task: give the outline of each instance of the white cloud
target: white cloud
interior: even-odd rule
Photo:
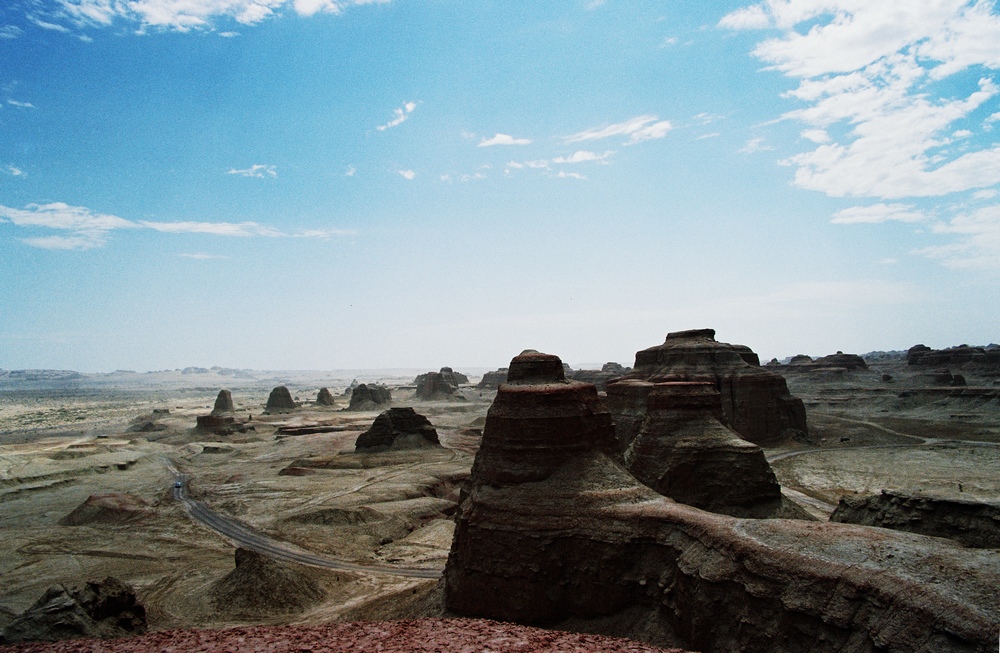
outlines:
[[[980,191],[973,193],[973,198],[977,200],[988,200],[992,199],[997,196],[998,192],[996,189],[985,189]]]
[[[773,147],[765,144],[765,139],[762,137],[756,137],[748,140],[744,146],[744,147],[737,151],[741,153],[751,154],[756,152],[773,150]]]
[[[310,16],[319,13],[340,14],[350,7],[363,5],[387,3],[391,0],[97,0],[53,0],[55,8],[50,14],[50,19],[69,22],[78,28],[109,27],[118,21],[137,25],[136,32],[143,33],[150,28],[185,32],[193,30],[211,30],[216,19],[230,19],[244,25],[253,25],[281,13],[282,8],[289,7],[301,16]],[[49,29],[66,30],[64,26],[31,18],[38,24]],[[227,37],[238,33],[230,31],[221,33]]]
[[[709,133],[703,134],[695,138],[695,140],[702,140],[719,137],[721,134],[718,132],[713,132]]]
[[[356,169],[354,166],[350,165],[351,166],[348,166],[346,172],[345,170],[344,176],[351,177],[353,177],[356,173]]]
[[[487,147],[501,145],[527,145],[532,143],[532,139],[522,138],[515,138],[507,134],[497,133],[493,137],[488,139],[484,138],[478,145],[478,147]]]
[[[19,108],[35,108],[34,105],[29,102],[25,102],[17,101],[12,99],[8,99],[6,104]]]
[[[6,168],[7,173],[15,177],[22,177],[27,175],[22,170],[12,165],[8,165]]]
[[[394,110],[394,116],[388,123],[375,127],[379,131],[385,131],[401,124],[407,120],[409,116],[417,106],[415,102],[409,101],[402,106]]]
[[[816,143],[822,144],[830,141],[831,139],[827,131],[822,129],[808,129],[801,132],[801,137]]]
[[[767,0],[726,15],[718,25],[732,29],[776,27],[782,35],[759,42],[753,55],[799,83],[786,97],[807,105],[782,116],[808,125],[804,138],[839,124],[849,128],[840,139],[816,140],[818,148],[789,157],[785,162],[796,167],[795,185],[835,196],[851,196],[890,199],[938,196],[1000,184],[1000,145],[970,143],[953,153],[939,148],[964,135],[952,125],[996,99],[999,90],[992,80],[982,76],[977,89],[962,95],[945,95],[933,84],[971,68],[1000,69],[1000,17],[993,12],[994,1],[942,0],[915,2],[868,2],[860,0]],[[957,83],[948,86],[948,94],[963,86]]]
[[[912,206],[900,204],[890,204],[881,203],[873,205],[853,207],[837,211],[831,220],[833,224],[872,224],[890,221],[911,222],[918,222],[926,220],[927,216],[922,211],[914,210]]]
[[[238,175],[246,177],[263,178],[266,176],[274,178],[278,176],[276,166],[265,164],[253,164],[250,168],[244,169],[230,169],[226,174]]]
[[[564,142],[572,143],[604,139],[609,137],[627,135],[630,139],[624,144],[631,145],[644,141],[663,138],[673,128],[669,120],[660,121],[656,115],[641,115],[620,123],[588,129],[565,137]]]
[[[31,228],[41,228],[66,231],[68,235],[35,236],[21,239],[25,243],[38,248],[64,250],[85,250],[103,246],[107,241],[109,232],[119,229],[148,229],[162,233],[179,234],[204,234],[235,237],[251,237],[255,236],[274,237],[317,238],[323,239],[357,234],[352,230],[307,230],[291,233],[286,233],[272,227],[254,222],[243,222],[239,223],[184,221],[177,222],[131,221],[112,215],[95,213],[89,209],[58,202],[47,204],[28,204],[23,210],[0,205],[0,222],[8,222],[20,227]]]
[[[1000,205],[992,205],[968,214],[958,215],[946,223],[935,225],[932,230],[935,234],[957,237],[957,241],[943,245],[927,247],[914,252],[941,261],[946,267],[957,268],[983,268],[1000,269]]]
[[[606,4],[606,0],[591,0],[587,3],[586,8],[588,10],[594,10]]]
[[[225,38],[233,38],[241,36],[240,32],[232,31],[222,31],[224,32],[219,32],[218,36]]]
[[[401,176],[408,180],[412,180],[416,177],[416,173],[412,170],[406,169],[408,170],[401,170],[397,171]]]
[[[42,20],[37,17],[32,15],[27,15],[28,20],[37,26],[47,30],[60,32],[61,33],[70,33],[72,30],[62,25],[49,22]]]
[[[19,27],[12,25],[4,25],[0,27],[0,40],[9,40],[18,38],[21,35],[22,31]]]
[[[564,157],[557,157],[551,160],[553,164],[575,164],[588,162],[607,163],[607,159],[614,154],[614,151],[606,151],[601,154],[585,150],[579,150],[568,156]]]
[[[559,171],[559,172],[552,175],[558,178],[569,178],[583,180],[588,179],[583,175],[576,172]]]
[[[679,38],[675,37],[666,37],[661,43],[659,47],[662,48],[668,47],[677,43]]]

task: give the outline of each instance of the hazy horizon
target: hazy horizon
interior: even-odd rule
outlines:
[[[553,353],[575,367],[582,361],[633,362],[635,351],[660,344],[668,331],[714,327],[719,341],[750,346],[762,358],[904,349],[919,342],[935,348],[1000,341],[1000,142],[1000,17],[995,1],[888,2],[778,0],[705,3],[593,0],[558,3],[453,3],[412,0],[144,0],[11,0],[0,12],[0,368],[86,371],[179,369],[191,365],[276,370],[497,368],[526,347]]]

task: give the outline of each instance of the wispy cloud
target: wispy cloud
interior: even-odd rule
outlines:
[[[274,178],[277,177],[277,169],[275,165],[261,164],[253,164],[250,168],[242,169],[230,169],[226,174],[237,175],[248,177],[259,178],[270,177]]]
[[[721,134],[718,132],[713,132],[709,133],[703,134],[695,138],[695,140],[702,140],[719,137]]]
[[[741,153],[751,154],[756,152],[773,150],[774,148],[766,144],[764,137],[755,137],[750,139],[745,143],[744,147],[738,150]]]
[[[558,178],[569,178],[582,180],[586,180],[587,177],[577,172],[569,172],[561,170],[551,176]]]
[[[408,169],[404,170],[397,170],[398,174],[408,180],[412,180],[416,177],[416,173],[413,170]]]
[[[11,99],[9,99],[5,102],[9,105],[19,108],[30,109],[35,108],[34,105],[29,102],[23,102]]]
[[[649,140],[664,138],[673,127],[669,120],[660,120],[656,115],[642,115],[630,119],[623,122],[589,129],[564,137],[565,143],[573,143],[604,139],[616,136],[629,136],[628,140],[623,144],[630,145]]]
[[[923,211],[915,210],[913,206],[895,203],[891,204],[879,203],[874,205],[853,207],[837,211],[830,221],[835,224],[872,224],[890,221],[909,222],[919,222],[929,219]]]
[[[356,173],[356,169],[353,165],[349,165],[344,173],[344,176],[351,177],[353,177]]]
[[[406,121],[417,105],[414,101],[404,103],[402,107],[396,108],[393,113],[394,117],[387,123],[376,127],[377,131],[384,131],[397,126]]]
[[[183,258],[187,258],[197,260],[218,260],[227,259],[231,257],[224,255],[215,255],[203,253],[183,253],[178,255]]]
[[[579,150],[567,156],[553,158],[551,163],[560,164],[574,164],[590,162],[603,163],[607,163],[607,159],[614,154],[614,151],[606,151],[600,154],[591,151],[583,150]]]
[[[16,177],[23,177],[28,176],[22,170],[12,165],[6,165],[5,171],[10,175]]]
[[[58,202],[47,204],[28,204],[23,210],[0,205],[0,222],[8,222],[20,227],[39,228],[61,231],[67,233],[21,238],[22,242],[35,247],[57,250],[85,250],[100,247],[107,243],[110,232],[121,229],[147,229],[168,234],[204,234],[233,237],[287,237],[325,239],[342,236],[356,235],[357,231],[336,229],[322,230],[305,230],[289,233],[255,222],[243,222],[239,223],[184,221],[173,222],[131,221],[113,215],[96,213],[89,209]]]
[[[992,205],[967,214],[960,214],[949,221],[935,225],[932,229],[933,233],[946,237],[956,238],[956,242],[920,249],[915,252],[939,261],[948,268],[986,268],[1000,270],[1000,205]]]
[[[289,7],[300,16],[311,16],[319,13],[340,14],[352,6],[387,3],[391,0],[133,0],[126,2],[115,0],[53,0],[54,8],[46,14],[46,20],[65,22],[77,28],[95,28],[108,27],[120,22],[135,26],[135,31],[142,34],[150,29],[186,32],[194,30],[212,30],[217,19],[230,19],[244,25],[253,25],[282,13],[282,8]]]
[[[532,140],[527,138],[515,138],[509,135],[501,133],[497,133],[494,137],[482,139],[478,146],[479,147],[486,147],[502,145],[527,145],[532,143]]]
[[[13,25],[4,25],[0,27],[0,40],[9,40],[18,38],[22,34],[22,30],[18,27]]]

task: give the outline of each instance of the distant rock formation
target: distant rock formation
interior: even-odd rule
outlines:
[[[994,371],[1000,371],[1000,350],[989,347],[975,347],[964,344],[954,347],[941,350],[934,350],[921,344],[908,349],[906,358],[908,365],[942,368],[949,367],[961,367],[967,369],[984,368]]]
[[[721,397],[714,384],[701,382],[671,382],[655,384],[643,381],[628,381],[616,387],[619,391],[626,386],[645,392],[645,416],[636,435],[624,453],[625,466],[637,479],[664,496],[709,511],[744,517],[791,517],[806,518],[805,512],[793,505],[783,505],[780,486],[760,447],[741,438],[722,423]]]
[[[291,411],[299,406],[293,399],[289,390],[286,386],[278,386],[273,389],[269,395],[265,409],[265,413],[278,413]]]
[[[836,522],[875,526],[931,536],[949,538],[969,547],[995,549],[1000,549],[1000,503],[985,503],[980,501],[938,497],[909,493],[893,490],[883,490],[880,494],[849,495],[842,497],[830,520]]]
[[[365,411],[376,410],[383,406],[391,403],[391,393],[389,389],[382,385],[370,384],[360,384],[353,389],[349,406],[347,410],[356,411]]]
[[[201,415],[196,417],[196,430],[205,433],[211,433],[217,435],[230,435],[238,431],[245,432],[245,426],[237,422],[234,416]]]
[[[967,652],[992,650],[1000,624],[1000,603],[995,590],[1000,582],[1000,558],[931,538],[849,525],[778,519],[741,519],[710,513],[663,498],[637,481],[616,461],[617,449],[611,417],[592,385],[564,380],[558,357],[529,352],[512,360],[509,382],[501,386],[489,411],[483,438],[457,512],[455,533],[445,572],[445,607],[459,614],[527,624],[586,624],[587,630],[717,652],[764,650],[776,653],[866,651]]]
[[[459,372],[455,372],[451,367],[443,367],[440,369],[440,373],[445,374],[451,374],[456,384],[465,384],[469,383],[469,379],[467,375]]]
[[[59,524],[68,526],[91,525],[117,525],[136,521],[153,514],[152,506],[141,498],[130,494],[118,492],[105,492],[91,495],[80,505],[60,520]]]
[[[356,451],[370,453],[392,450],[436,447],[440,446],[438,435],[434,427],[426,417],[417,413],[410,407],[390,408],[377,416],[370,429],[359,436],[356,442]]]
[[[219,393],[215,402],[211,415],[216,416],[220,416],[233,415],[235,408],[231,393],[229,390],[223,389]]]
[[[766,366],[771,370],[779,373],[848,372],[864,371],[868,369],[867,362],[861,356],[854,354],[848,354],[838,351],[837,353],[814,359],[804,355],[795,356],[785,365],[773,361]]]
[[[101,581],[88,581],[83,587],[51,586],[41,598],[0,632],[0,646],[30,641],[52,641],[81,638],[117,638],[143,633],[147,630],[146,612],[132,588],[113,577],[108,577]]]
[[[353,379],[350,385],[346,387],[343,393],[343,396],[348,397],[352,394],[354,389],[359,385],[357,379]]]
[[[277,562],[259,553],[243,548],[238,548],[235,553],[235,569],[214,584],[210,591],[216,609],[229,614],[254,617],[275,614],[290,614],[299,613],[321,602],[325,597],[324,591],[307,568]]]
[[[454,382],[454,376],[441,372],[429,372],[419,376],[415,394],[416,399],[427,400],[446,399],[452,397],[458,390],[458,384]]]
[[[336,406],[335,400],[328,388],[324,387],[318,391],[317,397],[315,402],[317,406],[325,406],[329,407]]]
[[[654,382],[675,381],[701,381],[713,383],[720,390],[724,423],[745,439],[756,444],[772,443],[791,437],[805,438],[808,434],[804,405],[801,400],[790,395],[783,377],[759,365],[758,356],[746,346],[716,342],[712,328],[668,333],[664,344],[638,352],[633,370],[621,378],[628,380],[642,380]],[[627,398],[623,392],[613,392],[613,383],[607,386],[609,407],[614,418],[622,451],[629,445],[643,415],[632,413],[641,402]]]
[[[593,384],[597,387],[598,391],[604,391],[606,383],[612,380],[622,376],[631,370],[631,368],[626,368],[615,362],[608,362],[603,365],[601,370],[579,370],[573,371],[571,376],[572,380]]]
[[[478,389],[494,389],[507,380],[508,368],[501,368],[497,370],[485,373],[476,387]]]

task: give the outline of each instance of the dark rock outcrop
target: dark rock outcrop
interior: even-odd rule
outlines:
[[[1000,549],[1000,504],[905,493],[898,491],[884,490],[879,494],[844,496],[830,518],[831,521],[881,527],[955,540],[968,547]]]
[[[223,389],[219,393],[215,402],[211,415],[218,416],[233,415],[235,409],[233,399],[230,391]]]
[[[278,386],[273,389],[269,395],[265,409],[266,414],[292,411],[299,406],[293,399],[289,389],[285,386]]]
[[[385,411],[376,417],[370,429],[359,436],[356,442],[356,451],[370,453],[391,450],[436,447],[440,446],[439,439],[436,430],[426,417],[417,413],[411,407],[397,407]]]
[[[807,438],[808,431],[804,406],[801,400],[790,395],[784,378],[760,365],[757,355],[746,346],[716,342],[712,328],[669,333],[664,344],[638,352],[633,370],[622,378],[627,380],[664,381],[699,381],[713,383],[720,390],[724,423],[745,439],[756,444],[772,443],[792,437]],[[629,445],[642,415],[628,414],[637,402],[630,398],[622,406],[623,392],[614,393],[612,383],[607,386],[609,406],[614,418],[622,451]]]
[[[443,367],[440,369],[440,373],[448,375],[452,375],[452,377],[456,385],[464,384],[468,384],[469,380],[468,376],[464,374],[459,372],[455,372],[451,367]]]
[[[416,386],[415,398],[422,400],[433,400],[446,399],[452,397],[458,390],[458,384],[453,374],[443,372],[431,372],[419,375],[416,380]]]
[[[624,453],[625,466],[638,480],[663,495],[683,503],[714,512],[747,517],[805,517],[805,513],[793,505],[783,505],[780,487],[761,448],[741,438],[721,422],[722,415],[720,395],[713,384],[697,382],[652,383],[641,381],[624,382],[632,387],[639,386],[646,394],[645,416],[636,435]]]
[[[277,562],[257,552],[239,547],[235,553],[235,569],[214,584],[210,591],[214,604],[218,610],[235,615],[252,616],[299,613],[325,599],[325,592],[306,568]]]
[[[776,371],[782,373],[791,373],[829,372],[833,371],[846,372],[864,371],[868,369],[867,363],[863,357],[855,354],[846,354],[839,351],[836,353],[815,359],[802,355],[798,355],[792,358],[787,365],[769,366]]]
[[[631,369],[614,362],[608,362],[603,365],[601,370],[579,370],[573,371],[571,376],[572,380],[593,384],[600,391],[604,391],[607,383],[627,373]]]
[[[564,381],[543,354],[531,353],[513,359],[509,383],[502,385],[488,414],[484,437],[457,512],[455,534],[445,572],[445,607],[459,614],[532,624],[586,623],[591,631],[629,636],[709,652],[763,651],[788,652],[874,651],[935,653],[992,650],[1000,622],[1000,599],[994,591],[1000,579],[1000,556],[990,551],[966,549],[943,540],[857,526],[792,520],[749,520],[713,514],[664,498],[636,481],[615,458],[617,446],[610,416],[592,385]]]
[[[28,641],[51,641],[80,638],[110,638],[125,637],[145,632],[147,627],[145,607],[138,600],[133,589],[112,576],[100,581],[88,581],[83,587],[70,587],[58,585],[49,588],[40,599],[0,632],[0,644],[10,644]]]
[[[105,492],[91,495],[79,506],[60,520],[59,524],[68,526],[91,525],[115,525],[133,522],[153,514],[152,505],[139,497],[130,494],[117,492]]]
[[[245,427],[237,423],[235,417],[231,416],[202,415],[196,417],[196,429],[201,432],[210,433],[217,435],[230,435],[240,430],[245,430]]]
[[[349,406],[347,410],[358,411],[365,411],[376,410],[383,406],[391,403],[391,393],[389,389],[382,385],[370,384],[360,384],[353,389]]]
[[[501,368],[497,370],[485,373],[476,387],[478,389],[494,389],[507,380],[508,368]]]
[[[916,345],[908,350],[906,358],[908,365],[927,367],[943,368],[960,367],[966,369],[983,369],[993,371],[1000,371],[1000,351],[989,347],[977,347],[964,344],[941,350],[934,350],[923,345]]]
[[[329,407],[336,406],[335,400],[328,388],[324,387],[317,392],[316,405]]]

